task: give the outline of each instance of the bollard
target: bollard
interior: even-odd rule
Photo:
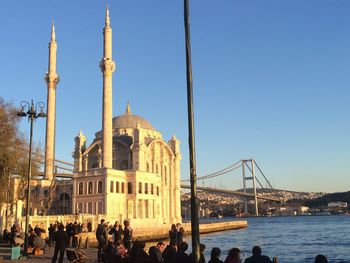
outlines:
[[[85,248],[88,249],[89,247],[89,237],[86,237],[85,244]]]

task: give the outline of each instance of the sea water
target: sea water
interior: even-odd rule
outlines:
[[[222,250],[221,259],[225,259],[229,250],[233,247],[237,247],[241,249],[243,259],[250,256],[252,247],[258,244],[262,249],[263,253],[271,258],[277,256],[280,263],[299,262],[314,262],[316,254],[323,254],[327,257],[329,262],[350,262],[350,216],[297,216],[293,217],[264,217],[241,219],[248,221],[248,228],[239,230],[233,230],[201,235],[200,242],[206,245],[205,255],[208,262],[210,258],[210,250],[214,247],[218,247]],[[185,239],[191,244],[190,237],[186,237]]]

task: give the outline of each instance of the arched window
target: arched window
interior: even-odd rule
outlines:
[[[82,195],[83,193],[83,182],[79,182],[78,187],[78,195]]]
[[[157,196],[159,196],[159,187],[157,186],[156,190],[157,188]]]
[[[87,213],[92,214],[93,212],[93,206],[92,202],[88,202],[87,205]]]
[[[120,191],[120,183],[118,182],[116,182],[116,193],[119,193]]]
[[[132,194],[133,190],[132,192],[132,182],[128,182],[127,185],[128,191],[127,192],[128,194]]]
[[[155,185],[151,184],[151,195],[155,194],[154,193],[154,186]]]
[[[102,181],[98,181],[98,193],[102,193],[103,192],[102,189]]]
[[[139,182],[138,191],[139,194],[142,194],[142,182]]]
[[[149,172],[150,172],[150,166],[148,162],[146,164],[146,171]]]
[[[59,199],[59,200],[63,201],[64,200],[70,200],[70,196],[66,193],[61,193]]]
[[[89,181],[91,182],[88,182],[88,194],[93,194],[93,182]]]
[[[123,160],[120,165],[120,169],[123,170],[127,170],[128,168],[128,161],[127,160]]]
[[[125,184],[123,181],[121,184],[121,192],[124,193],[125,193]]]
[[[46,189],[45,191],[44,189],[44,196],[47,197],[48,197],[49,193],[50,192]]]
[[[156,166],[155,173],[158,173],[158,164],[156,164],[155,168]]]
[[[146,194],[148,194],[148,183],[145,183],[145,187],[144,192]]]
[[[110,181],[110,192],[113,193],[114,191],[114,182],[112,181]]]
[[[83,209],[83,204],[82,203],[78,203],[77,206],[77,213],[83,213],[84,212]]]
[[[103,214],[103,205],[101,201],[100,200],[97,204],[96,214]]]

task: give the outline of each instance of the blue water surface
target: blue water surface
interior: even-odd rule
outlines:
[[[298,217],[264,217],[241,219],[248,221],[248,228],[239,230],[233,230],[203,235],[201,235],[201,243],[205,243],[207,248],[205,253],[207,261],[210,259],[210,250],[214,247],[219,247],[222,251],[221,259],[224,260],[230,248],[235,247],[240,248],[243,253],[243,258],[250,257],[252,246],[257,245],[261,246],[263,253],[272,259],[276,255],[281,263],[298,262],[314,262],[316,254],[323,254],[328,258],[329,262],[350,262],[350,216],[302,216]]]

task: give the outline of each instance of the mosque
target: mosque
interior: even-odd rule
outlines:
[[[115,63],[112,58],[112,32],[109,11],[107,7],[103,32],[104,40],[103,57],[99,65],[103,75],[102,118],[102,129],[97,131],[91,144],[87,146],[87,140],[81,130],[74,139],[75,143],[73,152],[74,164],[73,175],[67,180],[61,180],[56,177],[54,151],[55,140],[56,90],[59,79],[56,69],[56,55],[57,47],[54,24],[52,27],[51,40],[49,44],[49,61],[48,72],[45,77],[48,88],[45,153],[45,168],[43,178],[32,178],[30,188],[30,207],[29,212],[33,217],[37,214],[50,215],[56,215],[66,213],[74,215],[100,215],[117,220],[130,219],[134,225],[150,226],[181,222],[180,187],[180,163],[181,159],[180,142],[174,135],[168,142],[162,138],[162,134],[153,127],[151,123],[139,116],[133,114],[129,102],[123,115],[112,117],[112,77],[115,70]],[[27,208],[23,206],[26,195],[27,187],[22,187],[19,179],[13,178],[14,192],[18,193],[14,198],[13,215],[18,220],[23,216]],[[4,223],[4,205],[0,211],[0,225]]]

